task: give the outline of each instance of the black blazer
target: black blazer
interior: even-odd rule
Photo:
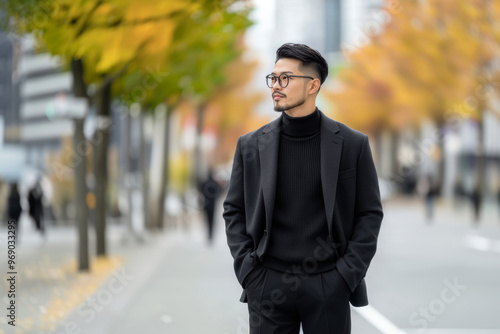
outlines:
[[[383,216],[377,176],[367,136],[327,117],[321,111],[321,137],[320,141],[321,161],[321,180],[329,234],[325,239],[334,247],[337,257],[336,266],[352,291],[350,301],[353,306],[364,306],[368,304],[367,295],[364,277],[376,250],[377,238]],[[234,267],[237,278],[242,286],[245,278],[264,256],[269,242],[269,235],[272,231],[273,204],[275,199],[281,117],[252,132],[240,137],[237,143],[228,193],[223,205],[224,209],[223,215],[226,225],[227,241],[234,260]],[[241,301],[246,303],[246,294],[243,290]]]

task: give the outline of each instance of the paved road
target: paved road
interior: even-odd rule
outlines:
[[[407,333],[500,333],[500,319],[498,309],[498,300],[500,296],[500,222],[497,208],[491,204],[487,206],[479,227],[473,228],[471,222],[471,215],[467,207],[439,206],[434,221],[428,223],[424,217],[421,205],[403,202],[387,204],[384,222],[380,235],[378,252],[367,275],[372,305],[400,328],[404,328]]]
[[[497,306],[500,293],[500,223],[495,208],[489,207],[479,228],[470,228],[470,213],[463,208],[459,210],[439,205],[434,221],[430,225],[424,218],[420,203],[398,201],[385,204],[386,215],[381,232],[378,251],[367,276],[371,308],[353,309],[353,334],[408,333],[425,333],[432,334],[465,333],[469,334],[500,333],[500,319]],[[231,258],[225,241],[222,218],[217,223],[216,243],[211,249],[205,244],[203,227],[197,217],[192,218],[190,229],[176,228],[149,239],[146,245],[126,244],[119,241],[124,231],[118,227],[110,230],[110,254],[118,254],[125,259],[123,268],[112,273],[78,309],[69,314],[52,333],[126,334],[131,333],[178,333],[231,334],[248,333],[246,305],[238,301],[241,290],[234,276]],[[41,259],[40,250],[52,259],[71,257],[74,250],[75,235],[72,229],[53,230],[44,246],[35,235],[26,234],[24,246],[24,258],[27,263]],[[40,290],[48,283],[44,280],[30,287],[40,296],[38,309],[43,310],[44,295]],[[43,333],[35,328],[17,333]]]
[[[203,226],[197,222],[188,231],[181,229],[163,235],[152,241],[156,246],[137,249],[130,257],[123,271],[130,280],[128,285],[120,293],[113,294],[112,301],[107,305],[96,303],[103,309],[95,312],[95,319],[87,313],[74,312],[59,327],[54,333],[72,333],[65,326],[81,329],[81,333],[103,334],[170,333],[237,334],[248,333],[248,316],[246,305],[238,301],[241,291],[233,272],[232,261],[224,238],[222,221],[218,221],[215,245],[209,248],[205,242]],[[379,334],[370,324],[357,314],[353,314],[354,333]],[[109,288],[104,284],[95,294],[99,301],[99,295]]]

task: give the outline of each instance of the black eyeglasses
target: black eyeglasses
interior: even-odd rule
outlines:
[[[314,78],[309,76],[290,75],[286,74],[281,74],[280,76],[276,76],[271,74],[266,76],[266,82],[269,88],[272,88],[276,82],[277,81],[278,81],[280,86],[283,88],[287,87],[289,83],[289,78],[291,77],[295,77],[306,78],[314,80]]]

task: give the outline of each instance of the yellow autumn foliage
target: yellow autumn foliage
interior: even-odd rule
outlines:
[[[391,8],[391,1],[387,2],[385,9],[391,16],[379,34],[371,34],[368,43],[352,54],[349,62],[339,75],[340,89],[330,90],[327,95],[336,108],[335,118],[363,131],[377,133],[383,129],[398,130],[417,125],[424,119],[432,119],[438,124],[442,123],[447,111],[471,96],[481,99],[476,93],[478,86],[491,85],[499,73],[492,65],[499,55],[500,27],[497,23],[500,18],[500,6],[497,2],[474,0],[426,0],[422,1],[406,0],[397,9]],[[485,106],[486,101],[481,101],[472,114],[479,117]]]

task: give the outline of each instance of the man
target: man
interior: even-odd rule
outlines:
[[[285,44],[278,49],[274,70],[266,79],[271,91],[275,111],[282,112],[281,117],[258,129],[238,138],[228,193],[224,203],[224,217],[229,248],[233,257],[236,276],[244,289],[241,301],[248,302],[250,325],[250,333],[298,334],[301,324],[305,334],[332,334],[351,333],[349,300],[353,306],[363,306],[368,304],[364,277],[376,249],[377,236],[383,216],[376,173],[372,158],[367,136],[327,117],[315,105],[316,97],[328,73],[327,61],[316,51],[303,44]]]

